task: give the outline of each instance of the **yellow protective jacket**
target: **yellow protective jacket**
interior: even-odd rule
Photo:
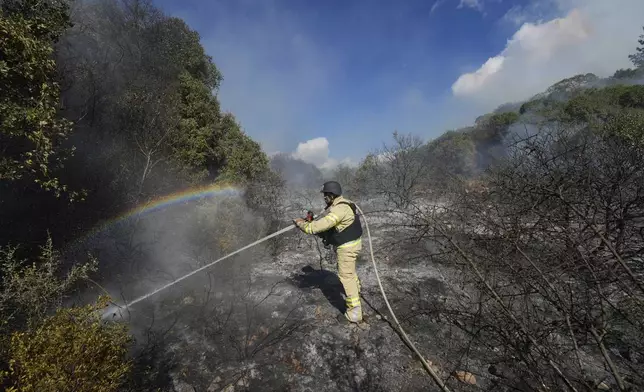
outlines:
[[[322,215],[311,222],[302,222],[297,225],[304,232],[308,234],[316,234],[328,231],[334,229],[339,232],[341,232],[352,224],[355,219],[355,215],[351,207],[347,203],[352,203],[351,201],[338,195],[334,200],[332,204],[325,211]],[[341,248],[355,245],[361,242],[360,238],[343,244],[337,247]]]

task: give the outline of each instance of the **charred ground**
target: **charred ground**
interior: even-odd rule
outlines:
[[[271,163],[258,144],[245,135],[232,115],[221,111],[215,94],[222,77],[195,34],[182,20],[166,16],[146,0],[78,2],[2,1],[0,80],[8,92],[0,97],[0,247],[0,386],[22,390],[127,391],[360,390],[438,390],[388,321],[365,245],[358,265],[367,322],[361,327],[336,324],[343,303],[332,252],[295,230],[248,250],[145,301],[106,322],[99,319],[107,304],[95,297],[107,293],[119,305],[279,229],[322,203],[318,191],[304,189],[323,177],[322,171],[284,156]],[[644,159],[644,65],[641,46],[632,57],[634,69],[620,70],[605,80],[590,74],[567,78],[526,102],[508,104],[480,118],[471,127],[451,131],[432,141],[400,133],[354,168],[341,166],[331,174],[366,213],[385,290],[403,326],[451,390],[528,391],[644,390]],[[183,190],[214,185],[204,196],[148,214],[130,214],[130,210]],[[308,175],[283,178],[281,174],[305,170]]]

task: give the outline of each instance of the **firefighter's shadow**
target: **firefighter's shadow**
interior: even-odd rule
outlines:
[[[319,288],[332,306],[333,306],[341,312],[344,313],[346,309],[345,301],[342,296],[344,289],[336,273],[328,271],[315,269],[310,266],[306,266],[302,268],[302,274],[296,275],[292,278],[296,286],[300,288],[307,289]]]

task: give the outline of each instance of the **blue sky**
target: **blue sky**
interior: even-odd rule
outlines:
[[[182,18],[201,35],[204,46],[224,75],[219,97],[224,108],[234,113],[247,133],[261,144],[266,152],[288,152],[321,166],[328,167],[346,160],[358,162],[362,156],[390,139],[393,131],[410,132],[427,139],[437,137],[448,129],[469,124],[478,116],[508,101],[525,99],[564,77],[583,72],[610,74],[617,68],[628,65],[627,55],[633,52],[643,21],[636,15],[644,15],[644,0],[608,0],[325,0],[154,0],[166,13]]]

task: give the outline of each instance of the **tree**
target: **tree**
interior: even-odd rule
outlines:
[[[429,166],[427,169],[431,172],[431,182],[435,185],[444,185],[455,177],[467,178],[475,174],[478,167],[477,160],[476,145],[469,134],[460,132],[451,131],[444,134],[438,138],[428,143],[426,154],[428,154]]]
[[[270,162],[270,167],[279,174],[290,187],[313,189],[319,189],[323,181],[323,175],[319,168],[312,164],[293,157],[291,154],[281,153],[271,157]]]
[[[639,36],[638,42],[640,46],[636,48],[636,53],[629,55],[629,58],[634,65],[638,68],[644,68],[644,34],[643,34]]]
[[[432,306],[432,312],[440,314],[470,337],[452,356],[470,352],[473,341],[484,350],[483,361],[492,365],[489,370],[499,385],[512,389],[592,390],[602,383],[623,391],[636,389],[644,382],[641,355],[644,332],[644,284],[641,261],[644,251],[644,239],[641,234],[644,213],[643,114],[640,86],[614,86],[604,89],[589,89],[562,106],[558,122],[510,146],[506,156],[479,178],[485,184],[473,192],[470,187],[454,193],[447,208],[425,208],[419,203],[407,222],[408,232],[416,242],[426,244],[425,258],[447,263],[463,273],[463,282],[470,285],[444,305]]]
[[[422,185],[426,183],[428,155],[424,153],[424,146],[421,139],[410,134],[404,135],[394,132],[393,136],[394,142],[390,145],[386,144],[376,152],[368,155],[363,161],[357,172],[357,178],[358,186],[361,192],[373,193],[383,197],[397,208],[407,208],[413,200],[417,198],[422,190]]]
[[[69,151],[60,146],[72,129],[70,121],[58,117],[59,86],[56,80],[57,67],[53,57],[54,45],[65,29],[70,26],[67,2],[54,0],[44,1],[27,0],[23,1],[3,1],[0,25],[0,109],[0,181],[15,181],[23,179],[36,184],[40,188],[54,192],[56,196],[69,191],[67,186],[61,183],[56,172],[61,168]],[[69,192],[72,198],[77,196],[77,192]]]
[[[346,164],[339,164],[332,172],[332,176],[328,179],[337,181],[342,185],[343,193],[349,197],[353,197],[356,190],[355,177],[356,173],[356,169]]]
[[[268,158],[262,150],[260,145],[245,134],[242,130],[232,114],[226,113],[221,118],[218,127],[221,137],[217,142],[217,155],[220,160],[219,170],[220,179],[225,180],[246,183],[258,177],[268,169]]]

